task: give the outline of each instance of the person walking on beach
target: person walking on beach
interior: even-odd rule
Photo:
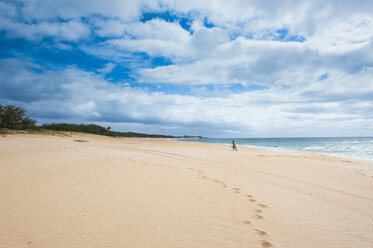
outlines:
[[[233,151],[238,151],[238,150],[234,141],[232,141],[232,145]]]

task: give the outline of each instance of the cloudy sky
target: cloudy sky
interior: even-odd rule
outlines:
[[[275,137],[306,136],[373,136],[373,1],[333,0],[326,1],[226,0],[41,0],[0,0],[0,104],[11,104],[24,107],[29,115],[41,123],[59,122],[92,123],[111,127],[115,130],[180,135],[187,134],[214,137]]]

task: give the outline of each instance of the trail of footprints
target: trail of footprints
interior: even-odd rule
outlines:
[[[252,217],[257,221],[261,221],[264,217],[263,213],[267,205],[257,202],[253,195],[247,194],[242,194],[248,201],[249,203],[256,204],[253,213]],[[218,179],[214,179],[206,176],[204,172],[199,169],[189,168],[187,169],[195,173],[196,173],[196,177],[201,180],[210,181],[224,188],[229,188],[227,184],[223,181]],[[271,248],[275,246],[269,241],[263,238],[267,237],[268,233],[264,231],[254,227],[253,231],[261,238],[258,242],[264,248]],[[146,165],[150,165],[158,167],[171,168],[180,170],[181,168],[177,166],[167,166],[160,164],[154,163],[150,163],[129,158],[127,158],[128,161],[135,162]],[[234,187],[229,189],[236,194],[241,194],[241,189]],[[242,223],[246,225],[253,225],[254,223],[250,220],[243,220]]]
[[[257,205],[253,211],[255,213],[251,216],[256,220],[260,220],[264,218],[263,213],[265,208],[267,208],[267,205],[261,203],[257,203],[256,199],[254,199],[253,195],[247,194],[242,194],[243,196],[247,198],[248,202],[252,203]],[[198,170],[193,168],[189,168],[187,169],[194,172],[197,174],[197,178],[204,180],[211,180],[212,182],[217,184],[225,188],[228,188],[228,186],[224,181],[216,179],[210,178],[204,174],[203,170]],[[275,246],[272,243],[267,240],[263,239],[259,240],[259,242],[263,248],[270,248]],[[269,235],[268,234],[268,233],[264,231],[257,228],[252,229],[259,237],[263,238]],[[240,188],[234,187],[230,189],[236,194],[241,194]],[[249,220],[243,220],[242,223],[248,225],[254,224],[253,223],[253,222]]]
[[[365,177],[369,176],[370,175],[368,175],[364,173],[366,171],[364,169],[360,169],[360,170],[355,169],[354,171],[358,174]],[[371,176],[369,177],[373,178],[373,176]]]
[[[160,167],[169,168],[176,169],[180,170],[181,168],[182,167],[169,165],[168,166],[160,164],[154,163],[149,163],[145,161],[137,160],[129,158],[127,158],[128,161],[135,162],[145,165],[151,165],[156,167]]]

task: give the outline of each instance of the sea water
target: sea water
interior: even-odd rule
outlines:
[[[186,141],[220,144],[232,145],[232,140],[234,140],[237,146],[244,146],[258,148],[263,148],[275,150],[298,151],[305,151],[321,153],[335,156],[351,158],[373,160],[373,137],[315,137],[309,138],[212,138],[190,139],[180,139]]]

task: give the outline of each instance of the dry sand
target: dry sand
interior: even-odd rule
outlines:
[[[343,159],[310,153],[280,153],[239,147],[239,152],[232,152],[229,146],[150,139],[124,139],[82,134],[68,136],[34,135],[19,134],[0,137],[0,247],[10,248],[27,247],[125,247],[136,248],[159,247],[313,247],[373,247],[373,163]],[[84,143],[74,142],[77,138],[90,141]]]

